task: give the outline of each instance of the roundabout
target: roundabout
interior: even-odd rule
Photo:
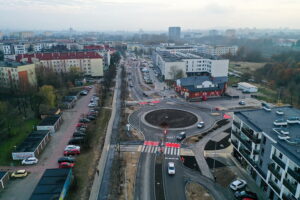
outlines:
[[[197,123],[198,121],[198,117],[194,114],[188,111],[181,110],[175,109],[160,109],[152,111],[151,111],[147,113],[144,117],[145,121],[151,125],[156,127],[176,129],[177,128],[183,128],[191,126]]]

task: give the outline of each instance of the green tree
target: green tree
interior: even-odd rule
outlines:
[[[55,91],[53,86],[49,85],[46,85],[42,86],[39,90],[39,95],[43,98],[46,105],[52,108],[56,106],[56,96]]]

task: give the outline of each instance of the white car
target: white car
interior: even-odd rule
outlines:
[[[38,159],[35,157],[29,157],[23,160],[22,161],[23,166],[24,165],[28,165],[37,164],[38,163]]]
[[[168,165],[168,174],[170,175],[174,175],[175,173],[175,166],[174,162],[169,162]]]
[[[204,122],[202,121],[198,123],[197,126],[199,128],[203,128],[204,126]]]
[[[95,107],[98,106],[94,103],[90,103],[89,102],[88,107]]]
[[[230,188],[235,191],[243,188],[246,187],[247,183],[246,181],[241,179],[238,179],[234,181],[230,184]]]
[[[65,150],[76,149],[80,151],[80,146],[74,145],[67,145],[65,149]]]

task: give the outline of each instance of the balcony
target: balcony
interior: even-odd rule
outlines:
[[[252,167],[256,169],[256,170],[262,177],[266,178],[266,175],[261,169],[258,165],[258,162],[253,160],[253,159],[250,158],[250,152],[248,152],[248,150],[241,148],[240,147],[240,151],[239,151],[241,155],[243,155],[244,158],[250,163]]]
[[[233,123],[239,130],[241,126],[241,124],[235,121],[233,121]]]
[[[245,139],[241,138],[240,133],[237,131],[232,131],[232,134],[236,136],[243,145],[247,147],[250,152],[251,149],[251,142],[246,141]]]
[[[242,128],[242,131],[250,140],[256,144],[258,144],[262,141],[256,136],[255,136],[253,131],[251,130],[247,130],[249,129]]]
[[[285,163],[279,158],[274,155],[273,154],[272,159],[283,169],[285,169]]]
[[[290,190],[290,192],[294,195],[295,195],[297,187],[297,186],[291,183],[288,179],[284,179],[283,181],[283,185],[289,190]]]
[[[238,141],[234,140],[231,141],[231,142],[233,145],[233,147],[234,145],[237,150],[238,148]]]
[[[298,171],[290,169],[291,168],[288,168],[288,172],[293,178],[299,182],[300,182],[300,172],[298,169]]]
[[[269,164],[268,167],[268,168],[276,178],[280,180],[281,179],[281,175],[279,171],[275,169],[275,163],[271,163],[273,164]]]
[[[280,194],[280,188],[277,186],[278,185],[271,180],[268,180],[270,181],[268,182],[271,187],[275,190],[277,194]]]

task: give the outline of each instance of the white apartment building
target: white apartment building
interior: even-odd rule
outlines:
[[[2,51],[3,50],[4,55],[9,55],[13,54],[13,46],[10,44],[3,44],[2,49],[3,47]]]
[[[27,53],[26,46],[25,44],[15,44],[14,46],[13,44],[14,50],[14,54],[18,55],[19,54],[26,54]]]
[[[43,45],[40,43],[36,44],[33,45],[34,52],[39,52],[43,49]]]

